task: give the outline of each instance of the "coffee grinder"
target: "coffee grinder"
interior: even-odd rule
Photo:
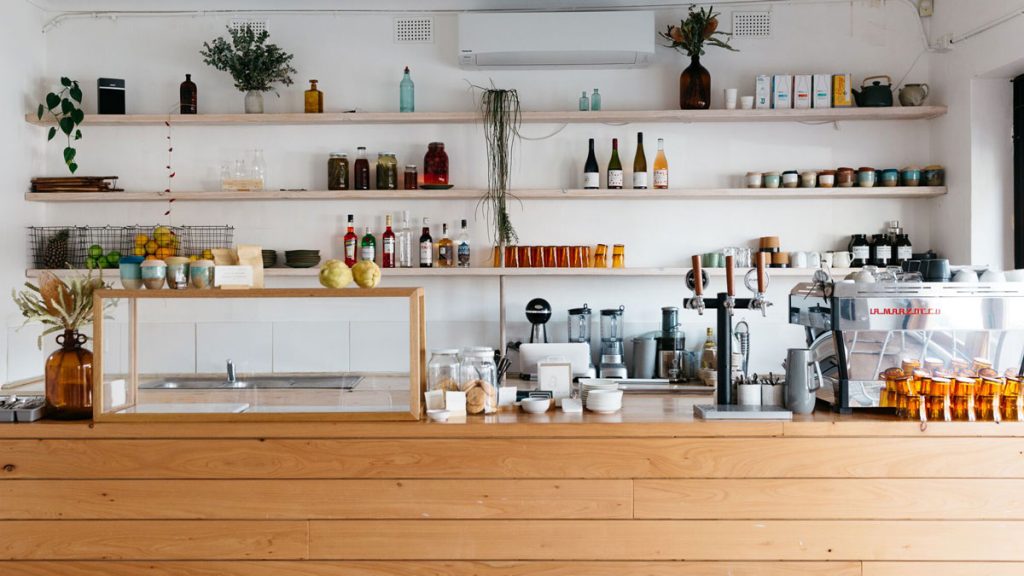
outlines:
[[[627,370],[624,360],[623,317],[624,306],[614,309],[601,309],[601,357],[599,372],[601,378],[628,378]]]
[[[526,318],[531,324],[531,328],[530,343],[548,343],[546,328],[546,323],[550,320],[552,313],[551,305],[545,300],[541,298],[534,298],[527,303],[526,310]]]
[[[678,315],[680,310],[676,307],[662,307],[662,329],[660,334],[657,338],[657,378],[666,379],[672,382],[680,382],[686,380],[685,341],[685,335],[679,328]]]

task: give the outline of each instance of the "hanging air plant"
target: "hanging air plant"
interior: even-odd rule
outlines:
[[[482,90],[480,105],[483,121],[488,163],[488,186],[486,194],[481,198],[478,207],[487,218],[490,225],[491,238],[495,245],[501,248],[518,243],[518,237],[510,219],[507,209],[510,185],[512,156],[515,143],[518,138],[521,121],[520,101],[516,90],[476,87]]]

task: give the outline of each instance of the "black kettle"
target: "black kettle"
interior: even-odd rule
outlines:
[[[879,75],[866,78],[862,81],[861,91],[852,90],[855,101],[858,107],[893,107],[892,79],[886,75]],[[881,83],[882,79],[887,80],[886,84]],[[869,86],[868,81],[873,81]]]

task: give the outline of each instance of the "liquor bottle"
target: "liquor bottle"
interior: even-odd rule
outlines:
[[[608,189],[621,189],[623,186],[623,172],[618,152],[618,142],[617,138],[613,138],[612,143],[613,148],[611,158],[608,165],[607,182]]]
[[[369,225],[364,228],[364,235],[361,241],[360,260],[376,261],[376,239],[371,232]]]
[[[433,267],[433,241],[430,232],[430,227],[429,218],[423,218],[423,224],[422,231],[419,243],[420,253],[420,268],[429,268]]]
[[[712,328],[708,327],[706,334],[706,339],[703,345],[702,353],[700,361],[700,365],[701,369],[717,370],[717,346],[714,337]]]
[[[643,145],[643,136],[642,132],[638,132],[637,137],[637,148],[634,159],[633,170],[633,189],[644,189],[648,188],[648,182],[647,163]]]
[[[437,261],[438,267],[445,268],[454,267],[455,261],[454,244],[450,238],[449,240],[447,223],[442,223],[442,236],[437,245],[438,253]]]
[[[579,111],[590,111],[590,105],[587,93],[583,91],[579,100],[579,105],[578,107]]]
[[[410,226],[409,213],[408,209],[402,212],[402,224],[396,236],[396,247],[398,266],[402,268],[413,268],[413,258],[412,231]]]
[[[370,171],[368,159],[366,157],[366,147],[357,147],[357,158],[353,166],[353,190],[370,190]]]
[[[600,186],[600,179],[599,168],[595,154],[595,141],[592,137],[589,141],[589,151],[587,159],[585,163],[584,172],[584,182],[583,187],[586,189],[598,189]]]
[[[410,70],[407,65],[404,70],[404,74],[400,84],[400,112],[415,112],[415,91],[414,84],[410,76]]]
[[[197,86],[191,79],[191,74],[186,74],[186,80],[180,84],[180,114],[197,114]]]
[[[597,88],[594,88],[593,93],[590,100],[590,111],[601,111],[601,96],[599,93]]]
[[[664,151],[664,139],[658,138],[658,151],[654,163],[654,188],[659,189],[667,189],[669,185],[668,170],[668,163]]]
[[[304,108],[306,113],[323,113],[323,94],[317,87],[318,81],[313,78],[310,82],[310,89],[304,92],[305,100],[304,99],[305,104]]]
[[[470,268],[470,263],[471,251],[466,219],[461,219],[461,229],[456,239],[457,249],[457,266],[461,268]]]
[[[382,268],[395,268],[395,249],[396,239],[395,234],[392,230],[392,215],[386,214],[386,228],[382,236]]]
[[[357,252],[358,236],[354,230],[354,215],[349,214],[348,219],[347,232],[344,237],[344,256],[345,264],[350,268],[356,264],[357,260]]]

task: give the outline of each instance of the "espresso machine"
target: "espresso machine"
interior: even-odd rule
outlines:
[[[618,308],[601,310],[601,357],[599,372],[601,378],[628,378],[627,370],[624,360],[623,316],[624,306]]]

